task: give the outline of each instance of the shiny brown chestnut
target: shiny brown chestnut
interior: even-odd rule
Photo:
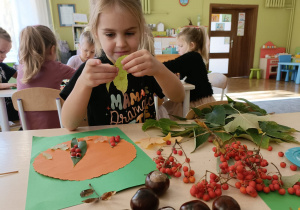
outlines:
[[[157,196],[151,189],[147,188],[140,188],[131,199],[130,204],[132,210],[157,210],[159,205],[159,200]]]
[[[230,196],[223,195],[215,199],[212,205],[212,210],[239,210],[241,209],[240,206],[236,200]]]
[[[151,171],[147,176],[145,182],[145,186],[148,188],[152,189],[157,195],[161,195],[165,193],[169,187],[170,182],[168,176],[165,174],[159,171]]]
[[[187,202],[181,205],[180,210],[210,210],[210,208],[203,202],[199,200],[194,200]]]

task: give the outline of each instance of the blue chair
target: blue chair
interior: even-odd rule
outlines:
[[[295,66],[290,66],[289,63],[291,63],[291,55],[289,54],[285,55],[279,55],[278,58],[279,60],[278,65],[277,76],[276,80],[279,81],[281,77],[281,72],[286,72],[285,82],[289,81],[289,77],[290,73],[292,73],[291,80],[295,80],[296,79],[297,69],[296,71]]]

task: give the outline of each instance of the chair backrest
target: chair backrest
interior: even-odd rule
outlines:
[[[13,105],[16,110],[20,112],[19,113],[22,125],[23,130],[27,130],[26,120],[25,118],[24,111],[53,111],[57,110],[58,112],[59,119],[61,128],[63,128],[61,121],[61,107],[64,101],[59,97],[60,90],[50,88],[38,87],[34,87],[36,88],[31,88],[25,89],[15,92],[12,96]]]
[[[216,101],[208,103],[207,103],[199,105],[200,106],[194,107],[201,110],[205,108],[210,108],[212,106],[226,104],[228,104],[228,101]],[[191,109],[187,114],[185,118],[190,119],[194,119],[195,117],[195,112]]]
[[[280,55],[278,56],[279,62],[291,62],[291,55],[289,54],[285,54],[287,55]]]
[[[208,75],[208,79],[212,86],[215,87],[220,88],[222,89],[221,100],[222,101],[223,99],[225,90],[227,86],[227,78],[224,74],[218,73],[209,73]]]

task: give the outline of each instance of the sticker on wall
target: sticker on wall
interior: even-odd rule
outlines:
[[[239,19],[237,20],[241,21],[245,21],[245,13],[239,13]]]
[[[245,23],[245,21],[238,21],[238,29],[244,29]]]
[[[244,36],[244,29],[238,29],[237,32],[237,36]]]
[[[230,40],[230,37],[224,37],[224,45],[229,44]]]
[[[212,22],[219,22],[220,16],[220,14],[212,14],[211,21]]]
[[[225,27],[225,23],[216,23],[216,31],[224,31]]]
[[[231,22],[231,14],[222,14],[222,22]]]

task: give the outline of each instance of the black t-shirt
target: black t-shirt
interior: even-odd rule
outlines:
[[[127,91],[123,93],[117,89],[112,81],[108,90],[105,83],[93,88],[87,109],[89,126],[100,125],[118,124],[137,123],[145,122],[145,119],[151,118],[155,118],[155,110],[153,93],[156,93],[160,98],[165,97],[161,89],[154,77],[150,76],[136,77],[127,73],[128,85]],[[85,66],[84,62],[78,69],[69,82],[60,94],[63,99],[67,98],[73,89],[77,80],[81,74]],[[102,63],[108,63],[113,65],[104,53],[99,59],[100,59]]]
[[[8,66],[8,65],[4,63],[0,63],[0,83],[8,83],[8,82],[12,76],[16,73],[16,70],[15,69]]]
[[[191,84],[195,85],[195,89],[190,91],[190,101],[195,101],[199,99],[213,95],[213,92],[212,87],[208,79],[206,67],[204,63],[201,55],[197,52],[189,52],[185,54],[184,54],[177,58],[176,59],[165,62],[164,63],[165,66],[170,70],[175,73],[180,73],[180,78],[182,79],[185,77],[187,77],[185,81],[190,84]]]

